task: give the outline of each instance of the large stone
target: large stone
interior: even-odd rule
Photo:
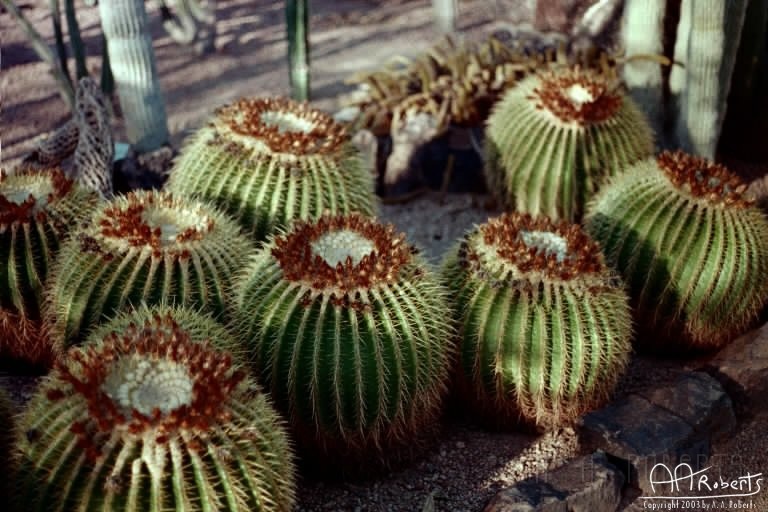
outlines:
[[[581,441],[592,449],[602,449],[611,456],[611,461],[628,476],[630,483],[644,491],[651,492],[652,488],[649,479],[654,468],[660,463],[673,469],[680,464],[689,464],[694,471],[703,468],[708,459],[712,440],[723,436],[735,428],[735,417],[730,399],[716,380],[701,372],[686,372],[673,384],[626,397],[584,417],[580,430]]]
[[[608,461],[604,453],[596,452],[591,455],[575,459],[554,471],[524,480],[513,486],[499,492],[485,507],[484,512],[615,512],[621,499],[621,492],[624,482],[624,475]]]
[[[735,397],[742,396],[754,405],[762,404],[765,400],[765,395],[768,391],[768,323],[760,328],[749,332],[736,339],[719,352],[703,369],[711,373],[723,383],[728,391]]]

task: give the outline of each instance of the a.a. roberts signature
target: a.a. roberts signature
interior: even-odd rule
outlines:
[[[686,463],[679,464],[672,469],[664,463],[658,463],[650,470],[649,481],[652,492],[656,494],[656,485],[668,485],[667,490],[671,493],[693,493],[697,495],[685,496],[642,496],[641,499],[686,499],[709,498],[744,497],[756,495],[761,491],[762,473],[752,474],[748,472],[746,475],[731,479],[724,479],[722,475],[715,479],[710,479],[706,473],[712,466],[706,467],[695,472],[691,465]]]

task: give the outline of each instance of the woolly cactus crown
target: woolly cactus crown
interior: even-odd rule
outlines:
[[[65,361],[59,363],[33,399],[21,424],[26,435],[20,437],[19,499],[31,510],[40,510],[54,503],[62,510],[92,511],[116,508],[135,511],[168,509],[202,511],[212,507],[233,512],[244,510],[289,510],[293,501],[293,471],[291,454],[280,420],[256,385],[233,363],[230,354],[213,349],[209,341],[196,336],[176,322],[174,311],[156,312],[144,310],[134,314],[134,323],[118,332],[101,333],[90,338],[85,348],[71,348]]]

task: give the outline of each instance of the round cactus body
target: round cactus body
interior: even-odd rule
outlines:
[[[314,220],[327,211],[333,214],[360,213],[373,216],[377,211],[372,171],[365,168],[363,157],[352,144],[343,127],[326,114],[286,99],[261,98],[257,99],[243,99],[219,109],[209,124],[199,130],[186,143],[171,172],[168,188],[174,192],[199,196],[214,202],[235,217],[256,241],[263,241],[267,236],[293,219]]]
[[[62,247],[53,277],[45,310],[46,320],[56,343],[71,344],[82,341],[88,330],[122,310],[142,304],[179,304],[206,311],[219,318],[223,314],[225,297],[231,285],[231,278],[245,263],[254,246],[242,233],[234,221],[210,205],[157,191],[137,191],[118,197],[97,209],[89,221]]]
[[[89,338],[84,347],[73,347],[43,382],[21,418],[17,442],[18,467],[15,496],[27,511],[78,510],[85,512],[111,510],[144,512],[166,510],[186,511],[290,511],[294,500],[294,466],[285,428],[269,400],[218,345],[229,346],[233,341],[200,339],[192,332],[209,330],[210,319],[200,318],[198,327],[188,330],[176,321],[177,313],[137,311],[127,329],[122,319],[101,334]],[[194,324],[188,315],[182,323]]]
[[[747,328],[768,298],[768,218],[742,195],[747,186],[725,168],[710,161],[680,152],[663,152],[658,158],[640,162],[612,180],[590,204],[585,224],[592,236],[601,243],[608,262],[622,273],[630,288],[640,326],[646,335],[639,339],[639,347],[670,352],[679,352],[691,349],[713,349],[721,346]]]
[[[643,114],[630,98],[621,91],[615,73],[610,70],[561,66],[556,66],[525,79],[509,90],[493,109],[487,125],[485,173],[489,188],[506,208],[573,221],[580,219],[587,201],[607,177],[618,173],[628,165],[651,155],[654,149],[653,134]]]
[[[43,290],[60,245],[79,220],[96,206],[98,199],[96,195],[78,186],[58,168],[35,171],[30,170],[7,176],[0,171],[0,355],[37,364],[49,365],[53,356],[50,345],[41,331],[41,309],[44,295]]]
[[[598,247],[577,225],[514,212],[492,219],[469,233],[457,249],[447,255],[442,269],[455,294],[457,311],[462,321],[458,386],[468,403],[489,423],[503,427],[521,423],[545,429],[568,423],[603,402],[613,390],[629,359],[632,333],[629,300],[619,278],[606,267]]]
[[[287,415],[308,458],[345,469],[379,469],[413,454],[409,451],[431,435],[447,388],[452,328],[447,312],[446,291],[402,235],[394,235],[394,229],[358,215],[344,216],[324,216],[314,222],[297,222],[289,232],[274,237],[253,257],[236,288],[235,317],[242,339],[252,347],[256,370],[279,406]]]

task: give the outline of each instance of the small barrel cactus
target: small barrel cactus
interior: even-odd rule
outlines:
[[[457,312],[462,321],[457,387],[472,409],[490,424],[504,428],[518,424],[546,429],[569,423],[604,401],[613,390],[629,359],[632,333],[629,300],[618,276],[606,267],[598,246],[577,225],[516,212],[491,219],[467,234],[456,249],[448,253],[443,264],[444,276],[455,292]]]
[[[333,214],[360,213],[373,216],[377,211],[372,170],[364,168],[364,159],[351,142],[344,128],[327,115],[306,105],[279,98],[252,98],[241,100],[218,109],[212,120],[188,139],[173,167],[168,186],[171,191],[184,194],[193,194],[214,202],[238,219],[244,228],[257,241],[262,241],[278,228],[285,227],[292,219],[315,220],[327,210]]]
[[[83,340],[88,330],[125,308],[142,304],[181,304],[206,311],[219,318],[223,315],[226,295],[231,285],[231,276],[245,264],[253,246],[232,219],[205,203],[155,191],[137,191],[116,198],[97,209],[87,223],[63,245],[54,272],[44,313],[55,343],[72,344]]]
[[[657,158],[640,162],[612,180],[590,204],[585,221],[586,228],[602,245],[607,261],[621,272],[630,287],[640,327],[645,331],[639,342],[639,347],[666,352],[682,352],[692,349],[713,349],[721,346],[746,329],[768,299],[768,221],[763,213],[742,195],[747,186],[723,166],[682,152],[663,152]]]
[[[36,170],[26,170],[7,176],[0,171],[0,357],[8,357],[46,366],[52,363],[51,348],[41,329],[41,310],[44,294],[43,290],[60,245],[74,226],[97,205],[99,199],[96,195],[78,186],[58,168]]]
[[[207,331],[209,319],[201,318],[199,327],[187,330],[175,318],[175,313],[138,311],[127,329],[122,320],[89,338],[84,347],[73,347],[41,385],[20,419],[17,456],[19,463],[15,496],[27,511],[64,510],[96,511],[111,510],[144,512],[154,510],[201,511],[290,511],[294,500],[294,471],[292,453],[284,426],[269,400],[249,377],[233,363],[230,354],[211,345],[229,346],[233,341],[209,340],[194,336],[193,331]]]
[[[243,339],[252,349],[256,370],[278,405],[289,417],[307,459],[334,465],[343,472],[350,470],[374,472],[410,456],[432,433],[446,391],[451,355],[452,325],[447,314],[446,290],[411,246],[391,227],[359,215],[325,216],[314,222],[296,222],[289,232],[275,236],[253,256],[236,287],[234,317]]]
[[[489,186],[503,206],[511,209],[573,221],[580,219],[587,201],[607,176],[616,174],[628,165],[651,155],[654,149],[653,134],[643,114],[631,99],[622,92],[614,70],[559,65],[526,78],[510,89],[494,107],[487,123],[485,176]]]

